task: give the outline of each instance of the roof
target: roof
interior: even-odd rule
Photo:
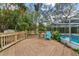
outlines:
[[[55,25],[52,27],[69,27],[69,23],[54,23],[51,25]],[[70,26],[73,27],[79,27],[79,23],[70,23]]]

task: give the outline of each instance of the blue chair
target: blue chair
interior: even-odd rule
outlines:
[[[48,31],[44,34],[44,38],[47,40],[51,40],[52,36],[52,33],[49,31]]]

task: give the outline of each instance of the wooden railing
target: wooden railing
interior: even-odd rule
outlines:
[[[0,51],[1,51],[6,48],[22,40],[27,38],[27,33],[25,32],[17,32],[13,33],[2,33],[0,36]]]

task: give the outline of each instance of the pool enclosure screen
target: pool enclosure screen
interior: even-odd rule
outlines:
[[[60,31],[60,33],[65,33],[78,34],[79,32],[79,22],[78,24],[79,19],[78,21],[76,20],[74,20],[78,22],[76,22],[64,23],[53,23],[52,25],[53,31],[57,31],[56,30]]]

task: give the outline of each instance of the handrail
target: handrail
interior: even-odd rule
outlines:
[[[22,40],[26,39],[27,35],[27,33],[23,31],[22,32],[18,32],[10,33],[2,33],[0,36],[0,51],[1,51],[6,48]]]

